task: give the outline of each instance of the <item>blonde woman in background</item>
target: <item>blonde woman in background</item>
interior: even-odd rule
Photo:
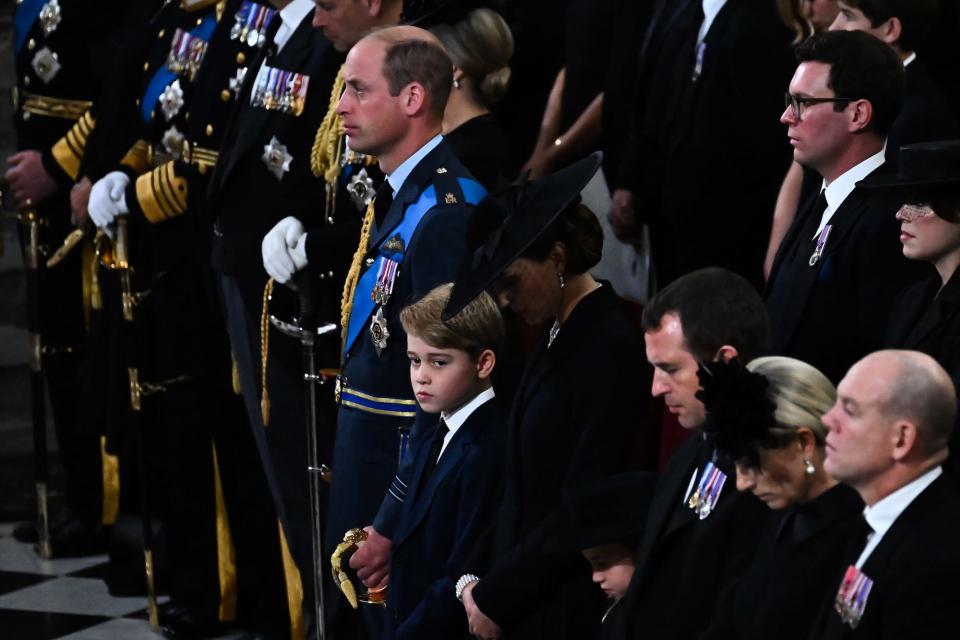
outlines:
[[[846,540],[859,523],[863,502],[851,488],[839,484],[824,471],[826,428],[820,419],[835,403],[836,389],[820,371],[801,361],[784,357],[765,357],[752,360],[744,370],[738,363],[711,363],[700,371],[703,399],[707,414],[706,432],[716,439],[718,451],[736,462],[738,491],[749,491],[773,509],[753,560],[741,579],[722,596],[716,619],[705,637],[715,639],[806,639],[823,601],[835,591]]]
[[[507,91],[511,73],[509,62],[513,54],[513,37],[507,24],[498,13],[489,9],[479,8],[429,28],[441,41],[454,64],[454,81],[443,119],[443,135],[453,147],[458,158],[470,171],[479,182],[489,189],[495,186],[500,179],[513,180],[517,169],[511,165],[513,155],[511,144],[497,118],[491,111],[491,107],[501,99]]]

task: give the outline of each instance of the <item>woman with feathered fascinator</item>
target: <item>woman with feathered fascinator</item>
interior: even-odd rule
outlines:
[[[862,503],[856,493],[827,475],[823,467],[826,431],[820,417],[834,405],[837,391],[823,374],[804,362],[784,357],[764,357],[751,361],[745,368],[737,359],[701,364],[699,376],[702,389],[696,394],[707,410],[704,431],[715,440],[717,451],[736,463],[738,491],[750,491],[775,511],[761,539],[757,554],[740,582],[725,595],[719,615],[707,638],[807,638],[812,624],[827,593],[836,590],[835,577],[847,537],[859,525]]]

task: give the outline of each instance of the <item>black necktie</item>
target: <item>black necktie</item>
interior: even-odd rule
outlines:
[[[381,225],[393,201],[393,192],[389,181],[385,180],[377,189],[373,203],[374,207],[374,213],[377,226]]]
[[[449,431],[445,421],[442,417],[438,423],[434,434],[430,452],[430,456],[426,462],[418,491],[418,495],[426,485],[430,476],[435,468],[442,449],[444,440]]]
[[[821,189],[820,194],[813,202],[813,211],[810,212],[810,217],[813,233],[816,233],[820,226],[820,221],[823,220],[823,215],[827,210],[827,189]],[[808,239],[808,240],[813,237],[812,233]]]

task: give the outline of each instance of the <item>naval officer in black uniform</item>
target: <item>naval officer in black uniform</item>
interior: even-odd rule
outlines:
[[[86,112],[109,81],[110,57],[130,4],[114,0],[93,4],[70,0],[27,0],[17,3],[14,18],[14,46],[17,83],[14,92],[17,153],[7,159],[8,205],[37,208],[44,222],[41,241],[56,249],[71,230],[69,191],[79,165],[80,153],[94,122]],[[112,524],[115,514],[116,486],[103,486],[103,463],[110,464],[110,458],[102,457],[99,425],[81,416],[80,374],[85,338],[85,312],[81,276],[81,252],[74,252],[56,266],[42,271],[40,309],[41,335],[44,343],[43,368],[51,400],[53,422],[66,474],[66,511],[54,516],[52,550],[55,556],[83,554],[103,547],[101,524]],[[18,537],[37,539],[34,526],[18,528]],[[70,145],[61,138],[71,130],[75,132]]]
[[[242,402],[231,386],[231,358],[208,258],[212,226],[202,213],[207,182],[217,161],[226,122],[246,73],[246,65],[267,43],[267,30],[278,8],[245,0],[187,2],[165,6],[149,24],[150,51],[144,64],[137,107],[136,140],[117,169],[96,183],[90,192],[90,216],[99,227],[108,228],[117,214],[129,215],[136,285],[141,301],[137,308],[141,380],[163,388],[144,402],[143,421],[149,453],[158,458],[159,504],[170,549],[170,585],[173,608],[162,622],[175,633],[207,636],[238,617],[238,600],[249,596],[259,604],[240,607],[246,612],[273,598],[264,615],[276,626],[288,628],[284,607],[279,539],[266,488],[244,419]],[[306,83],[291,75],[269,95],[282,109],[301,110]],[[236,580],[252,580],[249,591]],[[277,588],[257,592],[272,581]]]

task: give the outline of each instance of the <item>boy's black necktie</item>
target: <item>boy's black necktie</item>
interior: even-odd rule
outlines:
[[[449,430],[444,419],[440,418],[435,431],[430,452],[430,456],[426,463],[418,491],[418,496],[427,483],[436,465],[442,449],[444,440]]]

